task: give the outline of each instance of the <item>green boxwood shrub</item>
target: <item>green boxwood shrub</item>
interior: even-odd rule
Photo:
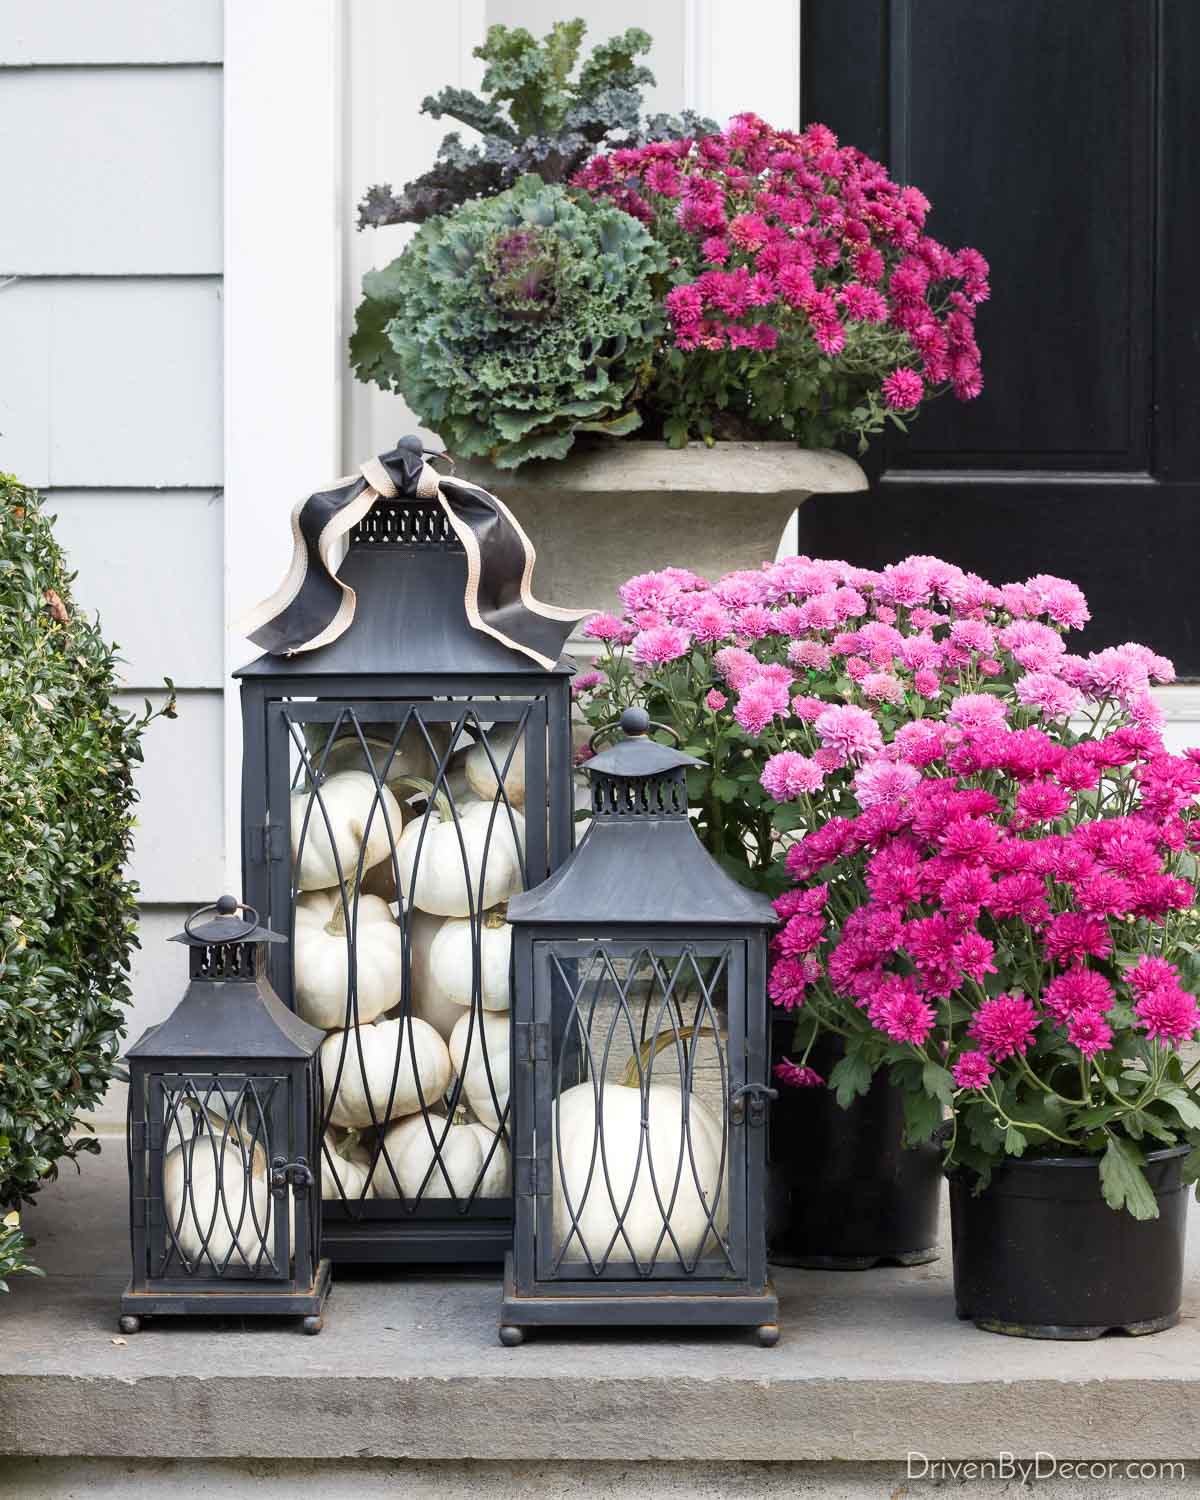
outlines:
[[[28,1247],[13,1213],[57,1173],[59,1163],[100,1145],[79,1128],[79,1114],[98,1103],[112,1077],[130,995],[130,956],[136,944],[136,887],[123,873],[130,852],[134,801],[133,768],[141,759],[141,735],[156,713],[148,702],[143,715],[129,715],[115,703],[117,657],[96,623],[74,609],[67,563],[34,492],[0,473],[0,893],[0,1271],[0,1291],[7,1273],[28,1268]],[[161,712],[173,717],[173,700]]]

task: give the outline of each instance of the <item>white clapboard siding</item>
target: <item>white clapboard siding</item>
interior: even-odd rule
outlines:
[[[39,487],[219,486],[222,475],[220,282],[213,278],[115,279],[19,280],[0,289],[0,467]]]
[[[175,904],[214,899],[224,883],[223,754],[223,700],[217,690],[179,693],[176,720],[156,719],[144,738],[144,762],[135,775],[140,796],[130,876],[138,882],[144,902]],[[157,704],[163,697],[161,689],[152,694],[121,693],[118,700],[127,709],[141,711],[147,695]]]
[[[0,200],[8,209],[0,219],[0,274],[85,275],[145,273],[212,273],[221,268],[221,70],[212,66],[168,68],[28,68],[0,73]]]
[[[62,64],[219,62],[222,55],[222,0],[0,0],[0,62],[7,65]]]
[[[180,689],[221,687],[223,676],[223,564],[221,492],[217,491],[71,491],[49,492],[45,506],[58,519],[54,530],[78,575],[73,589],[77,605],[98,616],[106,638],[118,642],[123,659],[122,678],[131,689],[159,687],[168,675]]]

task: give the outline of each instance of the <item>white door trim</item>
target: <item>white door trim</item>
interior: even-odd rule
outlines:
[[[279,582],[291,551],[287,514],[296,500],[339,473],[341,384],[343,366],[340,198],[342,147],[343,11],[336,0],[225,0],[224,143],[225,753],[225,861],[227,889],[240,892],[240,712],[237,686],[228,674],[257,654],[233,624]]]
[[[778,128],[798,129],[800,124],[800,48],[802,0],[718,0],[685,0],[684,106],[715,118],[721,126],[735,113],[752,111]]]

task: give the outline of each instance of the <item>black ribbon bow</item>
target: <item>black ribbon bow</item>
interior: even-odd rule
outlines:
[[[534,547],[504,503],[479,486],[437,472],[427,460],[427,452],[417,437],[405,437],[389,452],[365,463],[359,473],[298,503],[292,514],[293,555],[287,576],[277,591],[254,610],[244,628],[249,638],[270,654],[281,655],[316,649],[343,634],[354,618],[355,592],[338,579],[332,559],[337,544],[380,498],[410,497],[437,501],[464,547],[469,565],[463,605],[470,625],[551,670],[556,665],[572,626],[592,611],[559,608],[541,603],[532,594],[531,581],[536,554]]]

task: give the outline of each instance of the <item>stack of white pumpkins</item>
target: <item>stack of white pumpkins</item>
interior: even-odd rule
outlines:
[[[328,1032],[321,1056],[330,1127],[326,1132],[327,1199],[397,1198],[421,1200],[505,1196],[510,1190],[510,1160],[501,1125],[509,1093],[510,929],[504,917],[506,900],[522,888],[525,781],[524,749],[514,730],[496,726],[451,759],[444,782],[454,801],[435,794],[415,811],[410,794],[429,773],[425,742],[405,736],[392,756],[389,745],[376,764],[382,784],[368,771],[336,768],[350,757],[327,755],[318,799],[305,789],[292,800],[293,878],[297,891],[293,964],[295,1008],[306,1021]],[[346,929],[350,917],[356,981],[354,1015],[348,1016],[350,944]],[[359,1133],[372,1130],[382,1134],[382,1150],[369,1149]],[[402,1003],[407,944],[410,1005]],[[362,765],[362,747],[357,738],[344,743]],[[479,1003],[474,1003],[475,944],[479,962]],[[507,802],[498,796],[497,766],[503,774]]]

